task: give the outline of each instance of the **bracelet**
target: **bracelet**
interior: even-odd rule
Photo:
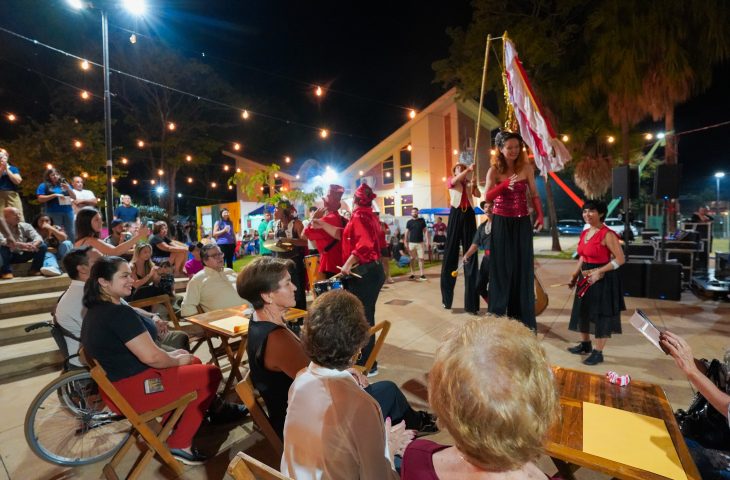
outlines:
[[[611,260],[610,262],[611,266],[612,264],[613,270],[617,270],[620,266],[616,260]]]

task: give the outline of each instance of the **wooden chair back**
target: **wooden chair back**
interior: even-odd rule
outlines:
[[[281,439],[272,427],[268,416],[262,408],[257,399],[257,393],[250,377],[250,370],[245,376],[242,381],[237,384],[236,391],[238,395],[248,409],[251,416],[259,429],[267,439],[273,448],[279,459],[283,453],[283,444]]]
[[[139,443],[146,446],[140,454],[132,469],[126,477],[128,479],[136,479],[155,454],[178,476],[183,474],[182,465],[173,457],[165,443],[167,439],[189,403],[197,398],[197,393],[193,391],[162,407],[143,413],[138,413],[118,390],[109,379],[102,366],[81,348],[79,352],[79,356],[89,368],[91,376],[98,386],[114,404],[121,414],[125,416],[133,428],[132,434],[107,464],[103,468],[104,476],[110,480],[119,478],[115,470],[123,458],[140,437],[144,441]],[[156,418],[167,416],[166,420],[160,422]]]
[[[236,480],[293,480],[289,477],[285,476],[276,470],[248,455],[242,452],[238,452],[235,457],[231,460],[227,469],[227,473]]]
[[[377,335],[374,346],[368,358],[363,366],[357,366],[365,373],[369,372],[376,361],[379,353],[384,343],[391,326],[391,322],[387,320],[384,320],[371,327],[369,331],[371,335]]]
[[[132,301],[128,305],[139,308],[145,308],[157,305],[162,305],[165,309],[168,315],[168,320],[172,322],[175,330],[183,331],[188,334],[190,341],[191,349],[191,353],[195,353],[200,346],[206,342],[206,336],[198,327],[188,328],[181,326],[168,295],[163,295],[156,296]]]

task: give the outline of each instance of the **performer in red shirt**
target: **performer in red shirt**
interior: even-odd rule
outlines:
[[[342,258],[344,262],[341,268],[342,274],[356,273],[359,277],[352,276],[347,283],[347,289],[359,298],[363,304],[366,318],[369,324],[373,326],[375,322],[375,308],[378,297],[385,280],[384,272],[379,260],[381,249],[385,247],[379,221],[372,209],[372,201],[376,196],[368,184],[362,183],[354,195],[354,209],[351,219],[344,229],[334,227],[320,219],[312,221],[315,228],[321,228],[327,231],[334,237],[342,239]],[[358,364],[363,365],[370,354],[374,345],[374,337],[371,336],[368,343],[363,349]],[[367,376],[373,376],[377,374],[377,363],[375,363]]]
[[[314,241],[320,256],[319,261],[319,271],[329,278],[340,271],[338,267],[342,265],[342,243],[340,238],[336,238],[324,229],[315,227],[313,221],[304,229],[304,235],[310,240]],[[317,211],[312,220],[318,219],[337,228],[344,228],[348,221],[338,212],[341,204],[341,198],[344,192],[344,187],[335,184],[329,186],[329,191],[327,196],[323,198],[324,204],[324,208]]]

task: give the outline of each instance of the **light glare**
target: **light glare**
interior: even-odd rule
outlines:
[[[123,5],[125,9],[131,13],[136,16],[141,16],[145,14],[147,9],[146,0],[123,0]]]

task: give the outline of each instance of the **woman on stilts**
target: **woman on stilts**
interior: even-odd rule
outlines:
[[[497,315],[505,315],[519,320],[529,328],[536,332],[534,277],[533,250],[533,228],[538,231],[543,227],[543,213],[534,178],[534,168],[527,158],[522,138],[519,134],[505,130],[497,134],[495,141],[498,150],[491,160],[491,166],[487,173],[486,186],[487,211],[493,213],[490,263],[488,311]],[[535,223],[531,222],[527,196],[528,190],[536,217]]]
[[[453,176],[448,181],[450,200],[450,208],[440,282],[442,298],[442,304],[445,309],[451,309],[453,300],[453,293],[456,279],[451,273],[458,269],[460,246],[464,253],[469,249],[476,230],[476,220],[474,211],[471,205],[471,196],[480,197],[481,193],[478,188],[476,180],[472,178],[474,163],[468,166],[462,163],[457,163],[452,170]],[[479,300],[477,292],[478,268],[475,261],[464,265],[465,292],[464,297],[464,308],[467,313],[477,314],[479,309]]]

